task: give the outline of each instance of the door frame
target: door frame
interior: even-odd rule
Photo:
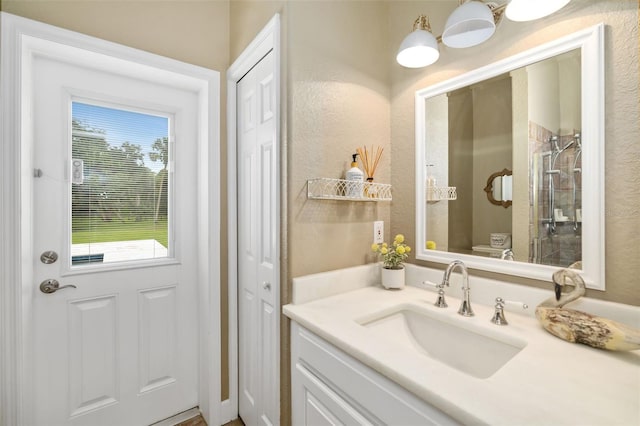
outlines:
[[[237,102],[236,85],[262,58],[270,52],[274,53],[273,70],[276,101],[275,112],[276,144],[275,151],[278,155],[276,175],[277,196],[276,205],[277,214],[276,229],[280,242],[276,247],[276,256],[279,265],[276,270],[277,278],[274,282],[274,288],[276,304],[275,309],[278,313],[278,326],[277,335],[278,359],[280,359],[281,265],[281,207],[282,192],[281,179],[281,74],[280,68],[281,56],[280,35],[281,27],[280,14],[276,13],[227,70],[227,170],[228,212],[228,315],[229,399],[222,401],[222,424],[238,418],[239,407],[238,384],[238,274],[237,237],[238,233],[237,206],[238,199],[237,178]],[[279,375],[280,377],[280,365],[275,365]]]
[[[1,26],[0,44],[0,150],[1,156],[0,227],[3,237],[0,242],[0,346],[9,350],[0,351],[0,424],[31,424],[33,377],[29,369],[32,346],[30,342],[31,294],[38,289],[33,281],[31,240],[32,156],[33,141],[30,131],[30,88],[25,75],[29,75],[31,59],[40,52],[53,52],[67,60],[100,64],[101,69],[126,70],[149,79],[194,91],[198,97],[198,203],[197,207],[198,245],[198,266],[199,376],[198,401],[200,409],[209,424],[220,424],[220,320],[219,316],[220,294],[219,230],[220,224],[220,148],[220,77],[218,72],[6,13],[0,12]]]

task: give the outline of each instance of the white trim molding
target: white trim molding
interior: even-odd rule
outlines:
[[[21,204],[20,183],[21,179],[20,152],[21,128],[20,124],[21,104],[20,40],[21,36],[15,20],[4,12],[0,12],[1,23],[0,50],[0,119],[1,139],[0,143],[2,167],[1,173],[2,177],[0,189],[0,223],[2,235],[0,239],[0,342],[0,388],[0,424],[7,425],[23,424],[23,410],[21,396],[24,390],[22,327],[21,253],[22,249],[20,226]]]
[[[198,97],[199,106],[198,129],[198,206],[199,248],[198,269],[200,371],[199,406],[209,424],[219,424],[220,378],[220,358],[221,352],[219,306],[220,270],[219,257],[213,254],[219,251],[220,203],[220,155],[219,151],[220,131],[220,77],[218,72],[16,16],[1,11],[0,84],[0,147],[1,151],[0,224],[2,235],[0,242],[0,366],[0,425],[30,424],[31,394],[29,327],[32,280],[30,217],[31,196],[30,185],[32,172],[30,151],[32,146],[29,128],[29,83],[24,76],[29,73],[31,60],[37,54],[55,55],[73,63],[90,63],[108,72],[119,73],[132,73],[145,79],[193,91]]]
[[[222,423],[228,422],[238,417],[238,322],[237,298],[238,282],[237,231],[238,227],[237,216],[237,160],[236,109],[237,107],[235,85],[266,55],[272,51],[274,55],[274,75],[276,87],[276,140],[275,152],[280,152],[281,138],[281,57],[280,34],[281,29],[280,14],[275,14],[255,38],[233,63],[227,71],[227,180],[228,202],[228,253],[228,303],[229,325],[229,399],[221,402]],[[280,173],[282,161],[279,155],[277,177],[277,218],[281,217],[281,204],[282,192],[280,182]],[[274,288],[277,312],[281,312],[281,287],[280,270]],[[278,315],[278,359],[280,359],[279,343],[280,339],[280,315]],[[278,218],[276,235],[281,235],[281,222]],[[278,266],[281,256],[279,244],[277,250]],[[280,366],[276,364],[278,371]]]

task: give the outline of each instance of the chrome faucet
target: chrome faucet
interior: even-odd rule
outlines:
[[[513,261],[514,259],[514,255],[512,250],[510,249],[504,249],[501,253],[500,259],[503,260],[508,260]]]
[[[449,286],[450,276],[454,269],[459,268],[461,269],[463,280],[463,299],[457,314],[459,314],[467,317],[474,316],[474,314],[470,304],[469,295],[470,290],[469,285],[468,272],[466,266],[461,260],[455,260],[449,264],[444,273],[443,279],[442,283],[440,287]]]

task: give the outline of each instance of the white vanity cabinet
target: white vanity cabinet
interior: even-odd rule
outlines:
[[[457,314],[461,286],[454,286],[447,295],[449,308],[441,309],[432,305],[437,295],[408,284],[402,291],[388,291],[376,283],[366,285],[379,277],[379,265],[373,264],[294,279],[293,303],[283,306],[283,313],[291,320],[292,390],[293,425],[382,424],[405,426],[443,424],[469,424],[537,426],[543,424],[573,426],[582,423],[596,426],[623,425],[640,425],[638,368],[640,364],[640,353],[603,351],[585,345],[571,344],[552,335],[542,328],[531,311],[523,314],[508,313],[509,326],[501,327],[490,322],[495,310],[492,303],[497,295],[536,306],[553,292],[473,277],[475,317],[463,317]],[[640,323],[640,308],[583,298],[575,305],[581,310],[621,322],[638,329]],[[486,366],[485,362],[494,361],[500,344],[481,350],[462,330],[519,348],[519,351],[488,376],[461,367],[470,365]],[[428,354],[408,332],[409,323],[398,321],[396,313],[414,311],[441,323],[414,323],[414,331],[424,330],[423,338],[439,342],[440,347],[450,349],[440,359]],[[406,264],[407,281],[416,283],[441,279],[442,272]],[[444,332],[444,325],[459,327],[434,336],[431,331]],[[457,354],[472,356],[454,362]]]
[[[459,424],[445,413],[426,403],[388,379],[343,352],[295,322],[292,322],[291,346],[292,358],[291,366],[292,394],[292,424],[297,426],[350,425],[454,425]]]

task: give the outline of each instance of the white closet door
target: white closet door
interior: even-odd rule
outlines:
[[[279,238],[277,234],[277,182],[276,99],[276,88],[273,71],[273,54],[271,51],[237,83],[238,149],[238,286],[239,370],[239,414],[248,426],[279,424],[279,353],[278,330],[279,325],[278,294],[278,269],[277,246]]]

